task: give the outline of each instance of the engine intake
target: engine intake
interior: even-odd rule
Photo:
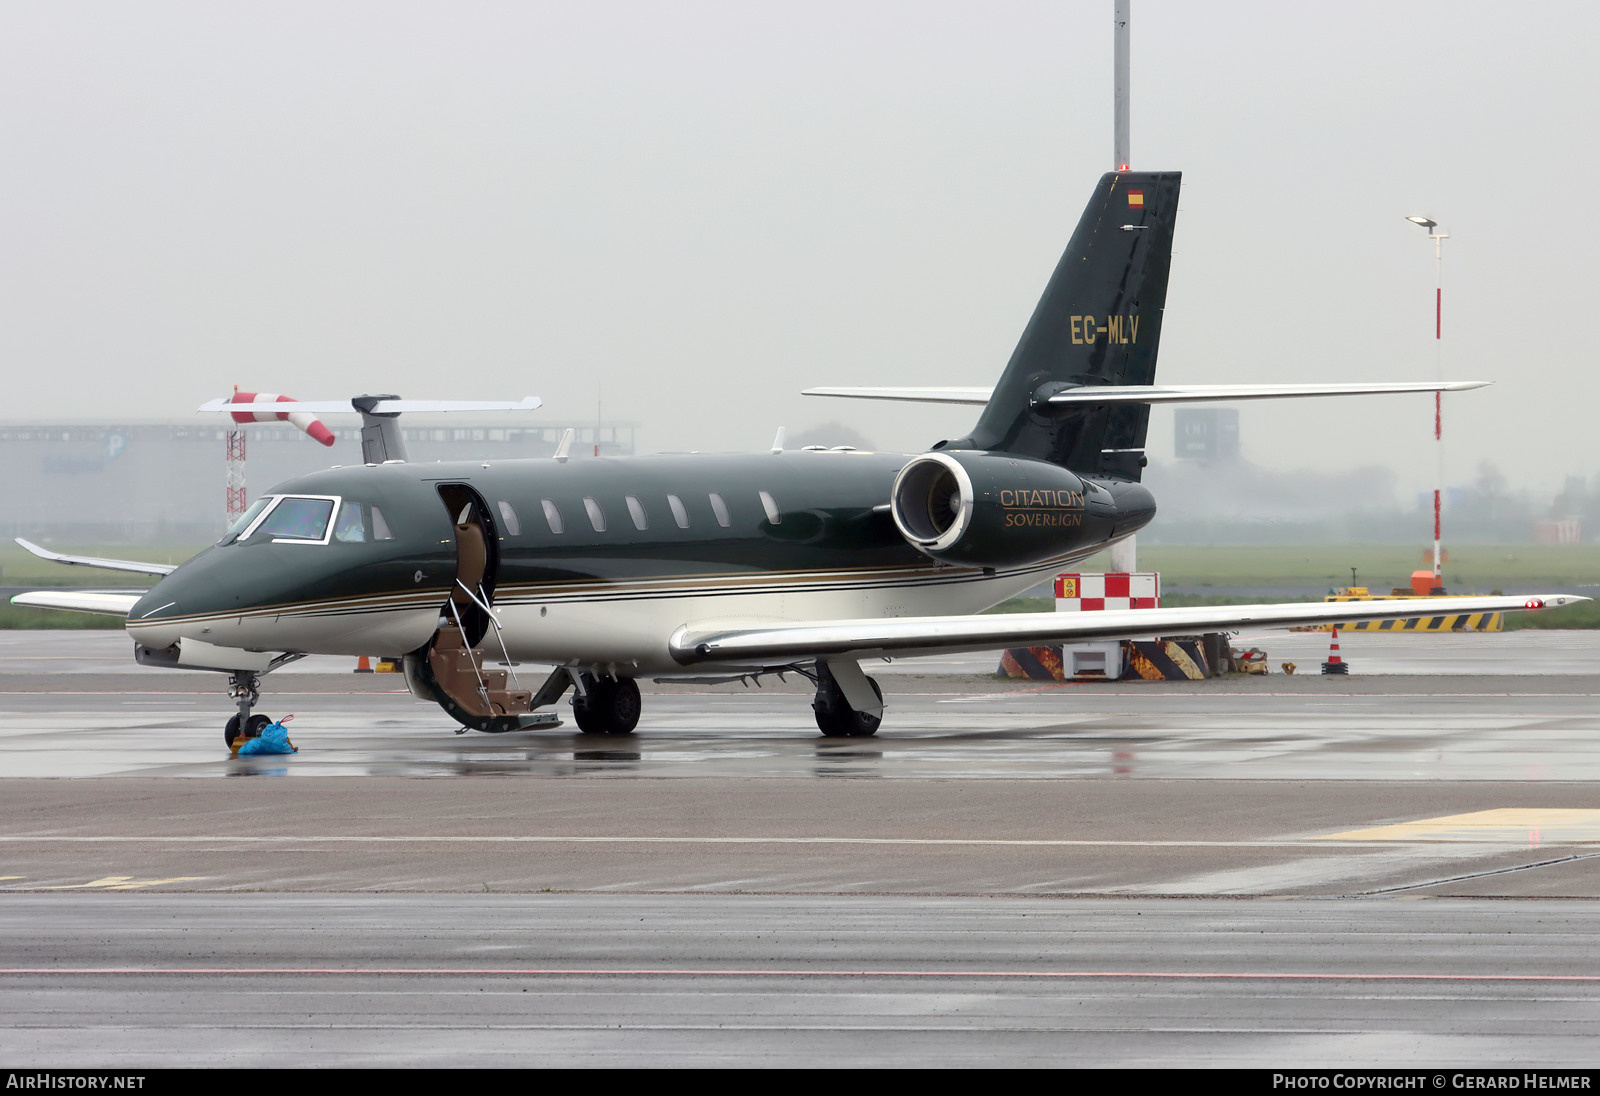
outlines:
[[[944,562],[989,567],[1021,566],[1065,555],[1130,532],[1148,522],[1155,508],[1147,490],[1138,484],[1115,482],[1108,485],[1083,479],[1065,468],[1043,461],[990,452],[957,451],[925,454],[907,463],[894,480],[890,514],[903,537],[921,552]]]
[[[942,453],[909,462],[898,475],[893,488],[891,513],[904,538],[931,556],[952,547],[965,535],[972,523],[974,504],[973,484],[964,466]]]

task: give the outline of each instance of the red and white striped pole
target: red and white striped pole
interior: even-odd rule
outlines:
[[[227,519],[229,527],[248,508],[245,475],[246,441],[242,426],[252,422],[288,421],[325,446],[331,446],[335,439],[333,433],[314,416],[304,412],[286,413],[249,410],[231,412],[232,427],[226,435],[227,495]],[[261,394],[240,392],[235,384],[231,403],[292,402],[292,397],[275,394]]]
[[[1442,436],[1442,392],[1435,392],[1436,485],[1434,491],[1434,524],[1433,567],[1436,588],[1442,586],[1441,519],[1441,502],[1443,477]],[[1443,381],[1442,352],[1442,242],[1449,235],[1438,230],[1437,222],[1425,217],[1413,216],[1406,219],[1427,229],[1430,239],[1435,242],[1436,276],[1435,344],[1436,350],[1436,369],[1439,380]]]

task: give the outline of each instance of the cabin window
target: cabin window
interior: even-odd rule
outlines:
[[[643,531],[647,529],[648,524],[646,512],[642,504],[635,496],[629,495],[625,500],[631,517],[636,529]]]
[[[361,503],[346,501],[341,505],[335,525],[334,537],[336,541],[347,543],[362,543],[367,539],[361,512]]]
[[[374,504],[370,509],[372,529],[372,538],[376,541],[386,541],[396,539],[381,510]]]
[[[564,532],[564,524],[560,513],[555,503],[549,499],[542,499],[541,502],[544,515],[551,532],[556,535]]]
[[[498,509],[502,517],[506,532],[510,535],[517,536],[521,534],[520,522],[514,509],[508,501],[500,500],[498,504]]]
[[[729,527],[731,523],[728,509],[721,495],[717,493],[710,493],[709,498],[714,514],[719,525],[725,528]]]
[[[668,494],[667,498],[671,512],[678,527],[682,529],[689,529],[689,517],[686,507],[680,498],[674,494]]]
[[[602,509],[597,501],[590,497],[585,497],[583,501],[592,527],[597,532],[604,532],[606,528],[606,520]]]
[[[761,490],[758,495],[769,522],[775,525],[781,522],[782,516],[773,496],[765,490]]]
[[[334,500],[329,498],[295,497],[283,497],[253,534],[278,539],[322,542],[325,538],[330,520],[333,515]]]

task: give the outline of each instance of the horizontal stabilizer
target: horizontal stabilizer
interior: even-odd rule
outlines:
[[[62,591],[53,590],[31,592],[15,595],[11,600],[12,604],[20,606],[92,613],[126,618],[134,605],[145,595],[141,592],[86,591]]]
[[[1376,383],[1285,384],[1108,386],[1073,388],[1051,395],[1047,402],[1052,406],[1081,404],[1134,403],[1180,403],[1433,392],[1469,390],[1486,386],[1490,382],[1465,381],[1461,382],[1398,382]]]
[[[473,401],[381,399],[372,404],[367,413],[378,415],[474,411],[479,412],[535,410],[543,405],[539,397],[529,396],[517,401]],[[224,412],[237,413],[251,411],[274,414],[303,412],[314,415],[363,412],[350,400],[318,401],[278,401],[255,403],[234,403],[227,399],[210,400],[198,407],[197,412]]]
[[[808,658],[841,655],[854,657],[903,656],[941,652],[978,651],[1051,643],[1194,634],[1199,632],[1439,615],[1546,609],[1591,600],[1583,596],[1468,596],[1350,602],[1188,607],[1182,608],[821,621],[764,628],[680,628],[670,639],[671,655],[683,665],[720,662],[748,665],[777,665]]]
[[[992,387],[976,388],[949,387],[937,388],[881,387],[877,388],[857,387],[823,387],[803,390],[801,395],[847,398],[972,405],[985,405],[992,394]]]
[[[176,565],[59,554],[43,548],[23,538],[15,538],[15,542],[37,557],[62,564],[126,572],[164,576],[176,570]]]
[[[1335,396],[1368,395],[1471,390],[1492,383],[1479,381],[1435,382],[1385,382],[1361,383],[1180,385],[1087,386],[1071,388],[1051,395],[1046,402],[1052,406],[1213,402]],[[802,395],[951,404],[986,405],[993,390],[986,388],[828,387],[803,390]]]

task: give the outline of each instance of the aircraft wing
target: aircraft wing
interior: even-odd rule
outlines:
[[[126,592],[79,590],[52,590],[31,592],[15,595],[11,600],[12,604],[30,607],[66,610],[117,616],[125,618],[139,599],[145,595],[141,592]]]
[[[1195,634],[1206,631],[1232,631],[1247,627],[1276,627],[1378,619],[1554,608],[1591,599],[1570,595],[1470,596],[1352,602],[1218,606],[1078,612],[858,619],[809,622],[768,627],[682,626],[670,639],[670,652],[683,665],[715,662],[772,665],[822,656],[876,657],[987,650],[1049,643]]]
[[[1489,382],[1473,381],[1439,382],[1395,382],[1284,384],[1146,385],[1116,386],[1092,385],[1070,388],[1049,396],[1045,402],[1054,407],[1120,403],[1166,403],[1229,402],[1249,400],[1468,390],[1486,386]],[[909,388],[825,387],[803,390],[802,395],[977,405],[987,404],[993,390],[986,388]]]
[[[32,554],[40,558],[63,564],[163,576],[176,570],[176,565],[60,554],[48,550],[20,537],[14,541]]]

